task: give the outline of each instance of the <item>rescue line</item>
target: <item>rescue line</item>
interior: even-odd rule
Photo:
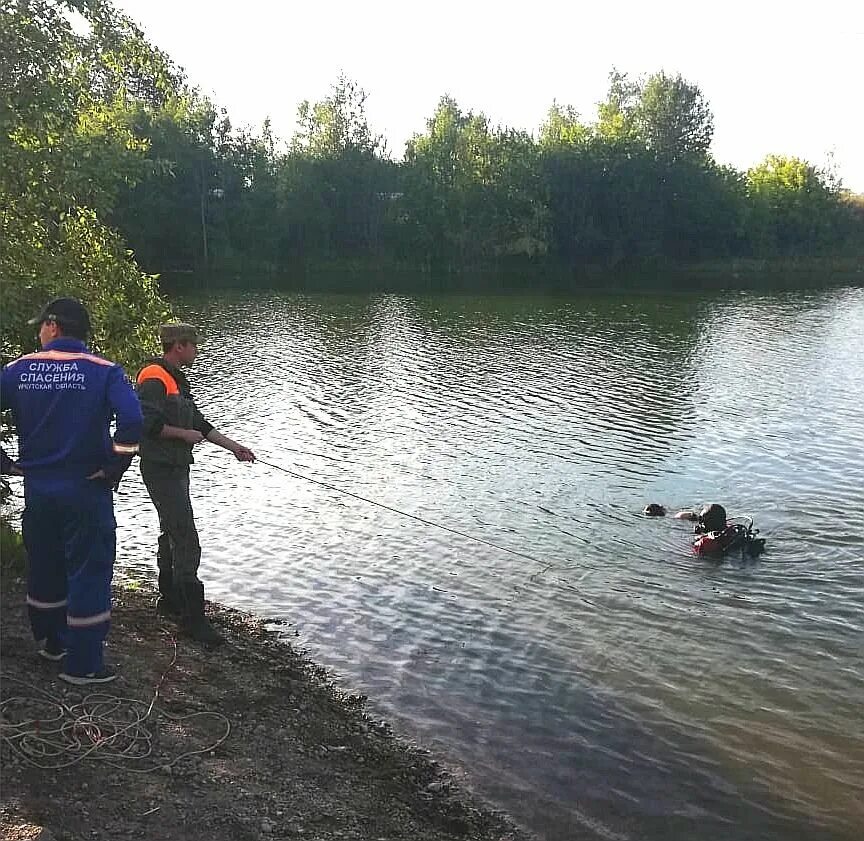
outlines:
[[[379,507],[396,514],[412,519],[425,525],[434,527],[467,539],[496,549],[527,560],[545,567],[549,566],[547,562],[527,553],[510,548],[445,525],[396,508],[350,491],[345,490],[329,483],[321,481],[257,457],[256,462],[328,489]]]

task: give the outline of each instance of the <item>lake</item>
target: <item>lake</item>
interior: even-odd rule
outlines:
[[[205,415],[222,431],[303,479],[259,463],[247,466],[207,443],[197,448],[192,491],[203,547],[202,573],[209,597],[289,623],[313,658],[333,669],[347,686],[369,695],[372,709],[446,758],[480,792],[546,839],[861,839],[864,825],[864,289],[843,288],[818,291],[507,297],[324,296],[262,292],[213,292],[179,300],[179,312],[204,328],[205,344],[190,377]],[[690,524],[640,514],[646,502],[662,502],[672,510],[714,501],[754,518],[768,549],[759,560],[708,561],[692,555]],[[118,497],[119,561],[125,576],[155,575],[156,519],[134,468]],[[512,550],[504,551],[374,506],[335,487]]]

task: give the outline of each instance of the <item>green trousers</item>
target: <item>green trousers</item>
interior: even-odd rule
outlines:
[[[149,495],[157,511],[160,527],[157,559],[159,571],[160,590],[164,593],[173,588],[187,586],[198,581],[197,574],[200,563],[201,549],[190,498],[190,471],[188,465],[175,466],[141,460],[141,473]]]

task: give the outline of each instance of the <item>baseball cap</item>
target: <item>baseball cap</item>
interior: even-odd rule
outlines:
[[[160,341],[164,343],[185,342],[191,342],[197,345],[199,342],[198,332],[195,326],[185,323],[172,323],[160,325],[159,332]]]
[[[91,333],[91,324],[89,312],[79,300],[72,298],[57,298],[46,304],[38,316],[28,321],[31,326],[40,325],[45,322],[55,322],[66,331],[82,335]]]

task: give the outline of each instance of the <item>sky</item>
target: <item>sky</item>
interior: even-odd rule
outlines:
[[[864,193],[864,3],[842,0],[803,3],[792,0],[728,0],[724,3],[674,0],[598,2],[590,4],[553,0],[513,3],[508,0],[429,0],[419,3],[391,0],[292,2],[261,0],[227,3],[199,0],[115,0],[116,5],[140,25],[148,37],[185,69],[190,82],[227,109],[233,124],[259,127],[268,116],[277,135],[288,140],[296,129],[297,106],[303,99],[321,100],[342,71],[368,92],[367,116],[372,130],[384,135],[395,158],[401,157],[406,139],[423,131],[441,96],[450,93],[464,110],[483,111],[493,122],[536,133],[553,101],[574,106],[588,120],[608,90],[608,74],[613,67],[634,76],[665,70],[700,86],[716,118],[713,149],[716,160],[745,170],[771,153],[799,156],[821,167],[833,163],[847,188]]]

